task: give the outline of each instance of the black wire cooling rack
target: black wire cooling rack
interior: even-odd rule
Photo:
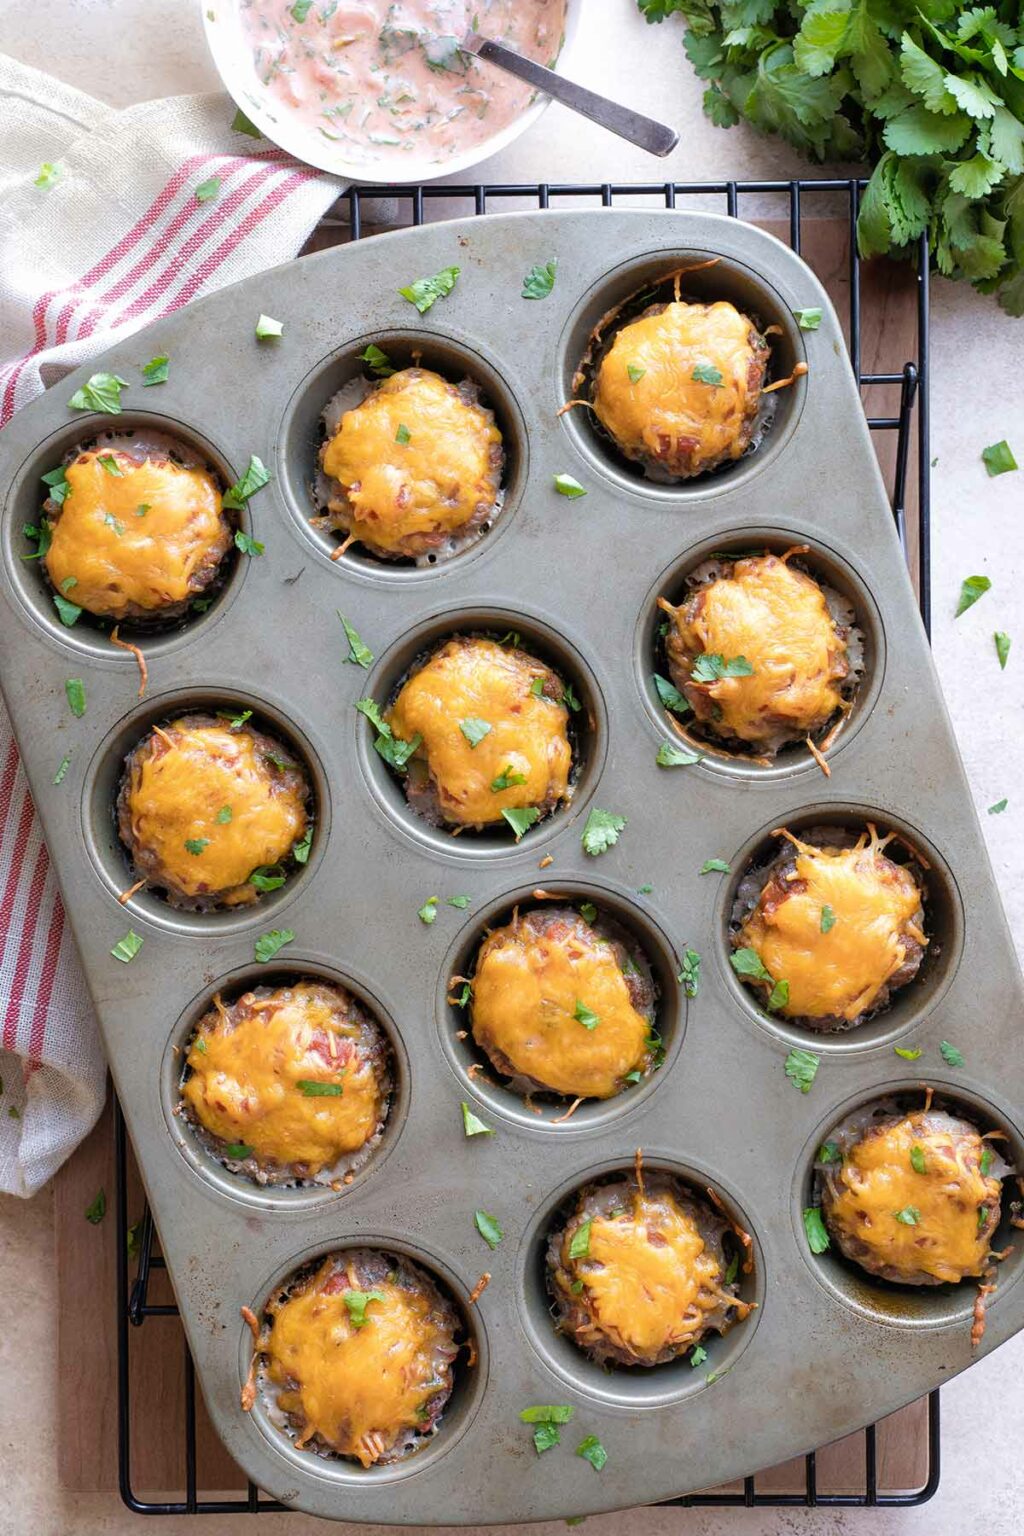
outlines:
[[[849,236],[841,285],[848,290],[844,322],[853,369],[862,391],[869,428],[875,433],[896,435],[891,470],[893,515],[914,577],[923,621],[930,633],[930,525],[928,355],[929,315],[928,246],[922,237],[915,261],[916,326],[912,356],[888,371],[863,370],[864,305],[872,302],[857,252],[855,230],[863,182],[853,179],[738,182],[448,185],[350,188],[328,216],[322,233],[342,242],[370,238],[382,222],[391,227],[521,208],[640,206],[691,207],[749,217],[787,232],[790,246],[800,254],[809,219],[845,219]],[[286,1509],[249,1482],[245,1494],[215,1498],[200,1495],[197,1472],[197,1405],[195,1372],[174,1305],[149,1300],[151,1278],[165,1267],[148,1205],[129,1239],[127,1138],[123,1116],[115,1101],[119,1488],[124,1504],[143,1515],[254,1513]],[[131,1425],[139,1410],[161,1414],[161,1403],[154,1398],[140,1405],[131,1390],[132,1339],[154,1319],[168,1319],[179,1335],[184,1359],[185,1431],[182,1459],[184,1490],[180,1497],[146,1498],[135,1494],[132,1480]],[[680,1507],[902,1507],[922,1505],[934,1495],[940,1479],[939,1392],[934,1390],[927,1401],[927,1470],[922,1486],[912,1491],[890,1491],[880,1486],[876,1425],[863,1429],[863,1484],[855,1493],[819,1491],[816,1452],[806,1454],[801,1491],[760,1491],[756,1474],[746,1477],[738,1489],[691,1494],[669,1502]],[[873,413],[867,399],[879,399],[884,389],[895,403],[887,416]],[[908,519],[908,486],[916,492],[915,518]]]

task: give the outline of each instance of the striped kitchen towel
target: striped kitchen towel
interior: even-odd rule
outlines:
[[[116,111],[44,74],[0,57],[0,427],[28,400],[113,342],[187,302],[294,256],[341,189],[336,179],[302,166],[262,140],[234,127],[235,106],[223,95],[171,98]],[[46,1181],[96,1121],[104,1099],[105,1069],[94,1017],[4,708],[0,709],[0,1190],[28,1197]],[[0,492],[16,465],[6,464],[0,435]],[[216,181],[212,196],[200,202],[195,189]]]

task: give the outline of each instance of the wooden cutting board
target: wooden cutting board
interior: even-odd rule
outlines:
[[[72,1492],[114,1492],[117,1488],[116,1230],[113,1125],[109,1105],[95,1130],[56,1177],[55,1234],[59,1305],[59,1471],[61,1486]],[[181,1495],[184,1488],[186,1351],[176,1317],[150,1317],[130,1335],[131,1481],[138,1496]],[[898,372],[916,353],[915,280],[909,267],[876,261],[863,270],[861,288],[863,372]],[[881,1421],[876,1439],[879,1489],[910,1490],[922,1486],[928,1474],[926,1402],[920,1401]],[[802,254],[826,286],[847,331],[850,293],[847,226],[844,221],[804,221]],[[197,1390],[197,1474],[200,1496],[242,1490],[246,1483],[213,1432]],[[856,1434],[820,1451],[816,1460],[819,1493],[856,1493],[864,1490],[864,1438]],[[758,1474],[759,1493],[802,1493],[806,1485],[803,1459]],[[871,416],[897,416],[900,386],[872,386],[863,392]],[[907,480],[907,528],[913,568],[916,572],[916,442],[912,449]],[[892,485],[897,433],[873,433],[886,485]],[[145,1204],[133,1161],[129,1173],[129,1221],[138,1220]],[[307,248],[319,249],[346,239],[344,227],[327,225],[318,230]],[[170,1304],[174,1300],[165,1273],[154,1272],[148,1301]],[[84,1213],[101,1188],[109,1205],[102,1223],[90,1225]],[[789,225],[764,221],[762,226],[786,240]]]

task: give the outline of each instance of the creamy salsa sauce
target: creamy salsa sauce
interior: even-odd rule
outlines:
[[[337,146],[345,159],[389,163],[414,153],[439,164],[494,137],[526,109],[534,93],[503,71],[459,51],[457,44],[471,29],[505,43],[542,64],[554,64],[562,43],[566,0],[311,0],[241,0],[240,13],[258,79],[274,103]]]

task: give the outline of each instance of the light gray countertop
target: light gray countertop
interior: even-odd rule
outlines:
[[[1020,372],[1024,327],[967,288],[938,280],[933,284],[932,389],[934,650],[1018,951],[1024,948],[1024,742],[1024,626],[1019,593],[1024,566],[1024,474],[988,479],[979,456],[983,446],[1004,437],[1024,456],[1024,387]],[[676,21],[650,30],[636,12],[634,0],[588,0],[573,70],[587,85],[632,96],[641,109],[675,123],[681,144],[669,159],[658,163],[554,106],[522,141],[479,169],[479,179],[520,181],[601,179],[642,180],[785,177],[816,174],[790,148],[741,128],[718,131],[701,116],[701,89],[682,53]],[[585,1529],[603,1536],[704,1536],[715,1531],[760,1536],[986,1531],[986,1536],[1018,1536],[1024,1484],[1019,1448],[1024,1430],[1024,1334],[953,1381],[943,1392],[943,1477],[936,1500],[917,1511],[641,1511],[589,1520]],[[11,1299],[0,1343],[0,1460],[5,1486],[0,1505],[0,1536],[108,1536],[149,1527],[111,1496],[63,1497],[56,1486],[56,1349],[51,1200],[47,1192],[28,1203],[0,1198],[0,1292]],[[215,89],[218,83],[203,42],[199,0],[0,0],[0,48],[117,106],[164,95]],[[335,1526],[300,1516],[260,1516],[259,1536],[284,1536],[377,1529]],[[160,1520],[159,1531],[225,1536],[242,1533],[239,1519]],[[963,576],[990,574],[993,590],[956,624],[952,617]],[[995,629],[1009,631],[1017,643],[1006,672],[999,672],[991,636]],[[986,816],[986,807],[1006,796],[1010,805],[1002,816]]]

